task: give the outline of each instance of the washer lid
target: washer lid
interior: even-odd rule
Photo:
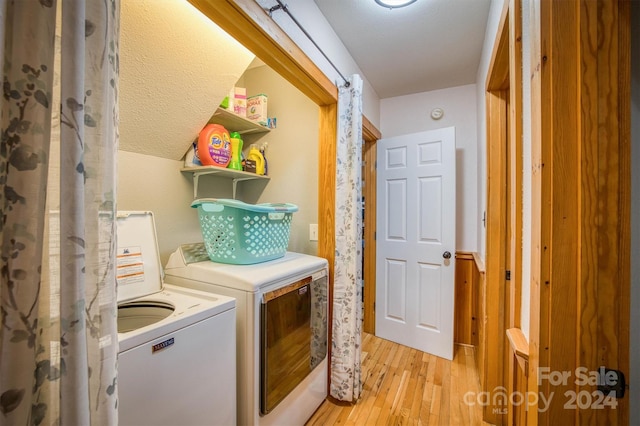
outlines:
[[[116,274],[118,302],[135,298],[162,291],[162,273],[157,242],[153,213],[149,211],[122,211],[117,213],[117,265]]]

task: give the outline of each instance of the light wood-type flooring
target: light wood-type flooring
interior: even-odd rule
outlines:
[[[474,360],[474,347],[455,345],[454,361],[450,361],[364,333],[362,341],[362,371],[364,383],[362,395],[356,403],[347,403],[328,398],[318,409],[307,423],[308,426],[319,426],[343,424],[358,425],[483,425],[481,407],[478,403],[472,406],[465,403],[464,396],[468,391],[478,396],[480,389],[480,384]],[[473,400],[470,393],[466,400]]]

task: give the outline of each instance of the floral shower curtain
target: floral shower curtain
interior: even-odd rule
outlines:
[[[116,360],[118,351],[115,276],[115,196],[118,110],[117,105],[118,80],[119,1],[38,0],[20,1],[0,0],[0,53],[3,94],[0,112],[0,239],[0,316],[0,424],[80,424],[117,424]]]
[[[338,128],[336,164],[336,224],[335,233],[336,243],[334,263],[333,340],[332,347],[330,394],[336,399],[346,401],[354,401],[358,399],[362,389],[361,372],[362,280],[362,209],[361,205],[362,129],[362,79],[357,75],[353,75],[349,80],[349,85],[340,87],[338,101]]]

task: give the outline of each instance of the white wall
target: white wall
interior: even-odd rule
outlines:
[[[477,196],[476,191],[477,169],[476,85],[467,85],[457,87],[385,99],[380,101],[381,123],[380,130],[385,138],[451,126],[455,126],[456,138],[456,208],[457,212],[456,223],[456,250],[467,251],[477,251]],[[431,110],[437,107],[444,109],[444,116],[439,120],[433,120],[430,116]]]
[[[202,241],[196,209],[190,208],[190,204],[193,199],[193,188],[190,177],[181,173],[180,169],[183,165],[182,161],[171,160],[148,155],[128,152],[120,150],[118,154],[117,206],[118,210],[136,210],[153,211],[155,219],[158,243],[162,265],[166,264],[169,256],[180,244]]]
[[[640,56],[636,54],[631,54],[631,113],[632,179],[631,188],[632,192],[631,203],[631,299],[630,336],[630,358],[631,362],[629,375],[630,391],[627,395],[630,399],[630,425],[640,425],[640,391],[640,366],[637,361],[640,357],[640,263],[634,260],[640,250]],[[640,48],[640,3],[631,1],[631,52],[638,52]]]
[[[363,113],[373,125],[380,129],[379,97],[355,62],[346,48],[338,37],[313,0],[296,0],[294,1],[284,2],[291,13],[331,60],[342,74],[346,77],[352,74],[359,74],[363,80]],[[317,49],[284,11],[276,11],[272,13],[272,18],[321,70],[330,79],[337,85],[342,84],[343,80]],[[263,8],[268,8],[276,4],[274,0],[256,0]]]

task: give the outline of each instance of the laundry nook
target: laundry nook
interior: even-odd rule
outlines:
[[[159,7],[152,1],[122,3],[121,127],[119,205],[127,210],[118,218],[119,324],[151,321],[168,314],[166,318],[133,331],[120,333],[119,375],[125,377],[120,384],[120,421],[153,422],[147,417],[154,403],[159,407],[157,420],[165,424],[252,425],[303,425],[328,397],[329,345],[329,261],[317,255],[318,237],[308,231],[318,223],[318,106],[186,2],[172,2]],[[140,265],[148,263],[153,243],[146,249],[138,235],[144,229],[155,235],[160,261],[151,275],[163,278],[151,288],[141,288]],[[178,61],[157,50],[156,36],[168,20],[173,24],[162,34],[163,44],[183,53]],[[159,382],[149,382],[150,374],[139,365],[154,366],[157,359],[159,369],[176,368],[156,377]],[[194,323],[174,333],[164,329],[188,322]],[[164,135],[161,145],[146,136],[151,133]],[[214,58],[225,58],[212,68],[205,64]],[[153,216],[154,233],[146,222]],[[174,417],[161,414],[166,407]],[[153,392],[141,392],[149,385]]]

